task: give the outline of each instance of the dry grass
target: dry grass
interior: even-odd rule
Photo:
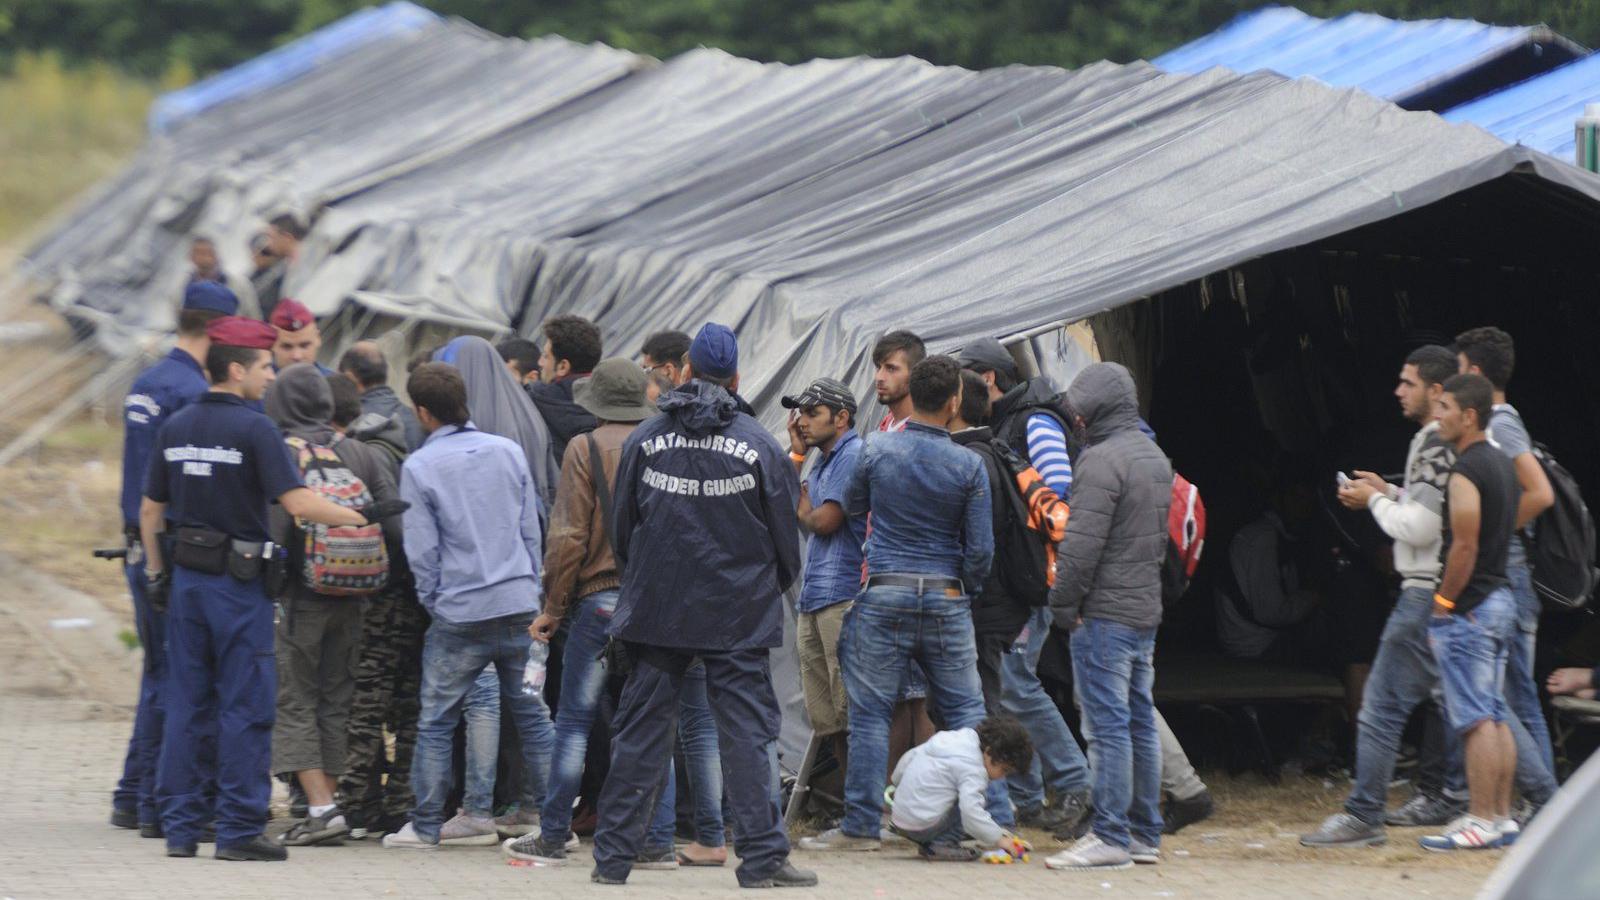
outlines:
[[[65,68],[55,55],[19,54],[12,72],[0,78],[0,245],[18,238],[66,200],[118,169],[144,138],[144,116],[156,92],[155,86],[128,77],[101,63],[81,68]]]

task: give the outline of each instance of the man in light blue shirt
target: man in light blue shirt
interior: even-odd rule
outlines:
[[[532,643],[529,628],[539,609],[541,544],[536,492],[523,451],[512,441],[477,430],[470,422],[465,383],[459,371],[446,363],[427,363],[413,371],[406,387],[428,439],[408,458],[402,470],[401,495],[412,504],[405,517],[405,547],[420,601],[433,618],[424,640],[420,714],[412,777],[417,800],[410,824],[384,839],[384,847],[437,850],[453,768],[453,733],[460,719],[463,702],[482,670],[493,663],[501,683],[502,702],[510,708],[520,734],[525,768],[520,808],[537,810],[541,804],[554,742],[554,730],[542,695],[523,691],[523,676]],[[491,831],[483,843],[497,842]]]

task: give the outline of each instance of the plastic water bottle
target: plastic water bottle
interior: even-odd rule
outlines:
[[[529,657],[524,671],[523,682],[524,694],[530,696],[541,695],[545,684],[547,671],[547,663],[549,648],[547,643],[540,641],[534,641],[529,653]]]

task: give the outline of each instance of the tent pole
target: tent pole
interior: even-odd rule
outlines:
[[[142,359],[136,355],[119,361],[98,375],[64,403],[57,406],[0,451],[0,467],[6,466],[39,444],[60,426],[92,404],[120,380],[131,377],[141,367]]]

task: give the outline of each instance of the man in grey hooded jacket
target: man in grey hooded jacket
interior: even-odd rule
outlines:
[[[1160,802],[1161,753],[1152,697],[1154,642],[1162,611],[1161,567],[1166,549],[1173,469],[1159,447],[1141,432],[1134,381],[1125,367],[1114,363],[1097,363],[1080,372],[1066,394],[1083,447],[1076,459],[1072,511],[1058,557],[1056,579],[1049,598],[1057,626],[1070,629],[1075,685],[1087,729],[1096,736],[1090,747],[1095,812],[1091,831],[1071,847],[1045,860],[1049,867],[1061,869],[1126,868],[1134,862],[1157,862],[1162,825]]]

